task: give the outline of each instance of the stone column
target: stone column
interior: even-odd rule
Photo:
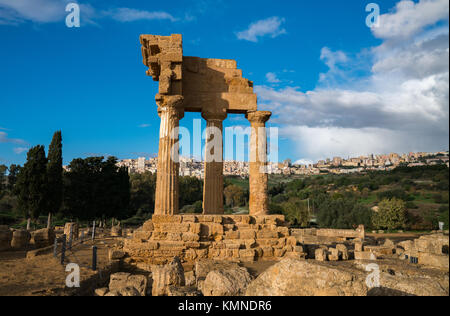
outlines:
[[[207,131],[205,149],[204,183],[203,196],[203,214],[224,214],[223,199],[223,135],[223,120],[225,120],[227,116],[226,111],[216,112],[203,112],[202,116],[207,122]]]
[[[252,128],[250,146],[250,174],[249,178],[250,186],[250,199],[249,203],[250,215],[256,216],[259,215],[268,215],[268,199],[267,188],[268,184],[267,163],[267,138],[265,124],[271,117],[271,112],[261,111],[251,111],[253,112],[248,112],[246,116],[250,123]]]
[[[185,115],[182,107],[183,101],[183,97],[178,95],[173,96],[161,95],[157,95],[156,99],[158,106],[158,113],[161,119],[160,131],[159,148],[157,171],[157,178],[155,198],[155,215],[173,215],[179,213],[179,164],[178,155],[179,146],[178,142],[179,138],[178,128],[180,119]]]

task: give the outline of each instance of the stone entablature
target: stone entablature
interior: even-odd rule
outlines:
[[[161,264],[169,262],[177,255],[183,262],[193,262],[200,259],[209,259],[248,262],[263,260],[276,260],[287,257],[305,258],[306,254],[296,238],[291,236],[284,217],[280,215],[257,216],[241,215],[176,215],[172,216],[154,215],[152,219],[146,222],[140,230],[135,232],[132,238],[124,240],[124,250],[133,263],[156,264]]]

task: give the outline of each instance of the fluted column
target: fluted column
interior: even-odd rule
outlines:
[[[179,146],[178,142],[179,138],[178,128],[180,119],[185,115],[182,107],[183,97],[178,95],[173,96],[161,95],[157,95],[156,99],[158,106],[158,113],[161,119],[160,131],[159,148],[157,171],[157,178],[155,198],[155,215],[173,215],[179,213],[179,162],[178,158],[179,150]]]
[[[203,197],[203,214],[224,214],[223,199],[223,135],[223,121],[227,116],[226,112],[222,112],[203,112],[202,116],[207,122],[205,152],[204,180]]]
[[[250,159],[250,174],[249,178],[250,186],[250,198],[249,205],[250,215],[269,215],[268,202],[268,193],[267,154],[267,137],[265,123],[271,118],[271,112],[261,111],[251,111],[253,112],[248,112],[246,116],[251,124]]]

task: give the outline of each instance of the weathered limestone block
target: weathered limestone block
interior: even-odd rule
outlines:
[[[241,260],[241,261],[246,262],[254,262],[255,260],[256,253],[254,249],[243,249],[239,250],[239,256]]]
[[[198,219],[196,215],[182,215],[182,222],[185,223],[194,223],[198,222]]]
[[[288,237],[290,236],[289,229],[288,227],[278,227],[276,228],[281,238],[282,237]]]
[[[109,289],[107,288],[99,288],[94,291],[94,295],[97,296],[102,297],[106,295],[109,291]]]
[[[248,285],[252,280],[252,276],[248,273],[247,269],[239,267],[239,268],[230,269],[222,270],[217,270],[209,272],[202,286],[202,292],[204,296],[239,296],[244,294]]]
[[[394,252],[394,248],[390,247],[380,246],[364,246],[364,251],[366,252],[370,252],[374,253],[377,257],[388,256],[392,255]]]
[[[263,247],[261,247],[263,252],[262,258],[266,259],[271,258],[275,257],[274,256],[274,249],[273,247],[265,246]]]
[[[280,237],[278,232],[269,230],[262,230],[257,232],[257,239],[277,239]]]
[[[410,240],[406,240],[408,241],[403,241],[398,243],[397,246],[402,248],[407,252],[409,252],[414,246],[414,241]]]
[[[225,234],[224,239],[239,239],[240,237],[240,232],[238,231],[227,231]]]
[[[66,236],[67,240],[69,240],[71,231],[72,231],[73,239],[74,240],[76,240],[78,238],[79,234],[79,227],[78,223],[72,222],[68,222],[70,223],[66,223],[64,227],[64,233]]]
[[[355,260],[377,260],[377,256],[372,252],[362,251],[364,252],[355,251],[354,254]]]
[[[21,249],[26,248],[29,244],[31,238],[31,234],[28,231],[24,230],[17,230],[13,232],[13,237],[11,243],[11,247],[14,249]]]
[[[280,262],[272,266],[263,273],[247,287],[246,296],[351,296],[367,296],[368,290],[365,281],[366,276],[363,274],[357,274],[351,273],[336,267],[331,267],[318,263],[303,260],[285,259]]]
[[[180,297],[194,297],[201,296],[201,292],[194,287],[184,286],[186,287],[169,286],[167,296]]]
[[[336,244],[336,249],[340,252],[341,256],[341,259],[345,261],[348,260],[349,260],[349,255],[348,250],[346,246],[347,245],[342,244],[338,244],[337,246]]]
[[[213,223],[202,223],[200,229],[200,236],[203,237],[207,237],[205,238],[220,236],[224,235],[224,228],[221,224]]]
[[[297,244],[297,238],[293,236],[289,237],[288,237],[286,241],[286,244],[290,246],[296,246]]]
[[[187,287],[191,287],[196,286],[197,281],[196,280],[195,271],[188,271],[190,272],[185,272],[185,286]]]
[[[359,242],[355,242],[354,247],[355,245],[355,252],[361,252],[363,251],[364,243],[361,241],[357,241]]]
[[[183,233],[188,232],[190,228],[190,224],[188,223],[162,223],[158,224],[155,224],[155,230],[164,232],[177,233]]]
[[[115,290],[109,292],[104,295],[106,297],[137,297],[141,296],[138,290],[133,287],[126,287],[122,288]]]
[[[182,221],[182,216],[180,215],[162,215],[154,214],[152,217],[152,221],[154,225],[165,223],[180,224]]]
[[[189,226],[189,232],[195,234],[200,234],[201,232],[201,224],[199,223],[190,223]]]
[[[13,237],[13,232],[5,225],[0,225],[0,251],[10,250],[9,249],[11,248],[11,241]]]
[[[234,269],[239,267],[239,265],[235,263],[222,261],[204,260],[198,260],[195,264],[195,268],[194,270],[197,281],[204,281],[209,273],[212,271],[217,271],[229,269]]]
[[[447,255],[429,253],[419,252],[418,257],[418,263],[422,265],[426,265],[442,269],[449,270],[449,256]]]
[[[263,247],[263,246],[267,246],[276,247],[274,246],[278,245],[278,239],[256,239],[256,241],[257,245]]]
[[[31,233],[32,239],[36,248],[42,248],[53,245],[56,237],[53,229],[48,229],[44,228],[46,229],[37,230]]]
[[[223,242],[225,246],[226,249],[239,249],[244,248],[244,246],[242,242],[242,240],[224,240]]]
[[[115,249],[110,249],[108,255],[108,257],[110,261],[115,260],[119,260],[124,258],[125,257],[125,253],[121,250]]]
[[[142,227],[142,231],[149,232],[153,232],[154,230],[154,225],[152,220],[149,220],[145,222]]]
[[[287,252],[287,250],[285,249],[274,249],[274,257],[279,258],[281,258],[285,256]]]
[[[254,239],[247,239],[243,240],[246,249],[250,249],[256,247],[257,245],[256,240]]]
[[[109,291],[119,291],[124,288],[132,288],[136,289],[141,296],[146,296],[148,283],[148,277],[141,275],[132,275],[129,273],[115,273],[110,276]]]
[[[133,239],[144,241],[147,241],[151,239],[153,233],[150,231],[135,231],[132,236]]]
[[[329,248],[330,252],[328,254],[328,260],[331,261],[339,261],[340,257],[341,254],[339,250],[335,248]]]
[[[182,234],[182,240],[186,242],[197,242],[201,239],[200,238],[199,234],[196,234],[187,232]]]
[[[116,225],[118,226],[113,226],[111,229],[111,237],[122,237],[122,227],[121,229],[120,225]]]
[[[243,239],[255,239],[256,237],[256,231],[252,229],[244,229],[239,231],[240,233],[240,238]]]
[[[414,241],[415,248],[416,248],[418,252],[422,252],[439,255],[443,253],[443,249],[445,245],[446,246],[448,250],[449,242],[449,236],[445,236],[442,234],[433,234],[435,235],[422,236]]]
[[[315,260],[319,261],[323,261],[322,262],[327,260],[327,250],[323,248],[319,248],[315,250]]]
[[[171,263],[167,265],[161,266],[153,266],[152,269],[153,286],[152,293],[153,296],[165,296],[169,294],[169,286],[185,286],[184,270],[178,257],[175,257]]]
[[[372,289],[370,295],[375,295],[386,296],[393,295],[389,293],[390,290],[399,291],[402,295],[423,297],[430,296],[444,296],[448,297],[449,293],[448,288],[448,278],[442,280],[434,278],[419,276],[401,275],[397,274],[393,275],[382,272],[380,275],[380,283],[381,287],[379,288]]]

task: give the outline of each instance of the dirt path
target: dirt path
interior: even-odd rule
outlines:
[[[60,265],[60,260],[53,257],[53,254],[42,255],[31,259],[26,258],[26,250],[21,251],[0,252],[0,296],[29,296],[60,295],[64,293],[65,285],[65,280],[68,274],[65,270],[65,266]],[[67,257],[66,264],[73,262],[80,265],[80,276],[82,281],[94,273],[89,268],[92,263],[92,241],[81,245],[76,245],[73,249],[73,253],[67,250]],[[108,263],[108,250],[118,242],[113,239],[107,239],[105,240],[97,240],[95,244],[98,248],[98,268],[102,270]]]

